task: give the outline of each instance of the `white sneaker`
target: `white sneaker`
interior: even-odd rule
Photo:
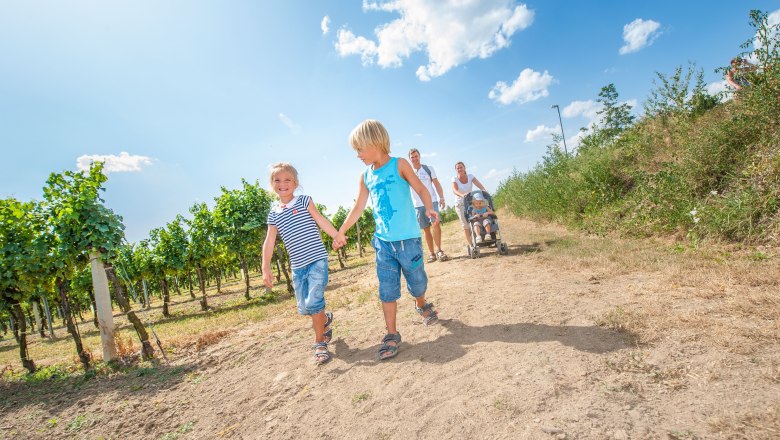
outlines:
[[[475,238],[475,242],[478,244],[482,243],[483,240],[481,236],[477,235]]]

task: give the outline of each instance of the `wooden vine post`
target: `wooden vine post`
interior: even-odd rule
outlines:
[[[101,337],[103,357],[104,361],[108,362],[117,358],[117,354],[114,336],[114,328],[113,316],[107,278],[104,265],[100,258],[100,253],[94,249],[89,255],[90,260],[98,323]]]

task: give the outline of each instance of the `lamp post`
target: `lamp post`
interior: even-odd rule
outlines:
[[[558,114],[559,118],[559,123],[561,128],[562,138],[564,145],[564,149],[567,156],[568,156],[568,152],[566,143],[565,138],[565,136],[562,125],[562,121],[560,111],[559,105],[556,104],[551,107],[557,109]]]

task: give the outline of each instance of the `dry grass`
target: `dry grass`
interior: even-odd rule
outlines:
[[[780,438],[780,405],[775,405],[768,408],[763,412],[750,412],[742,414],[725,416],[714,419],[710,422],[711,430],[724,438],[746,440],[774,440]]]
[[[123,337],[121,333],[117,332],[114,338],[118,356],[122,357],[126,357],[135,354],[137,350],[132,337],[128,336]]]
[[[215,344],[231,333],[231,331],[227,330],[219,330],[215,331],[212,331],[201,334],[197,339],[195,346],[195,351],[200,351],[209,346]]]

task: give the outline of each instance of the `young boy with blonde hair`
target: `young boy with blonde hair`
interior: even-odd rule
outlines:
[[[372,244],[376,251],[376,267],[379,284],[379,296],[382,306],[387,333],[383,338],[379,353],[380,361],[396,356],[402,338],[396,327],[397,301],[400,297],[400,277],[403,272],[409,293],[415,298],[416,311],[422,316],[425,326],[433,323],[438,319],[432,303],[424,301],[428,278],[425,272],[421,236],[409,188],[413,189],[422,199],[427,215],[436,225],[439,221],[438,213],[433,209],[430,194],[407,161],[390,155],[390,141],[388,133],[381,123],[375,120],[365,120],[352,131],[349,140],[352,148],[356,150],[359,159],[368,167],[359,180],[359,191],[355,204],[339,231],[339,238],[343,239],[347,230],[358,220],[370,197],[375,223],[375,233]]]

